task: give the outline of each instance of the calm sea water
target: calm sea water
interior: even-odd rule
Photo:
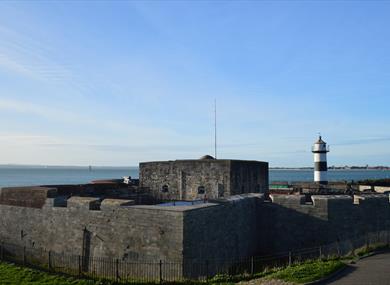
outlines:
[[[110,179],[121,178],[124,176],[131,176],[138,179],[138,167],[94,167],[91,172],[87,167],[20,167],[0,166],[0,187],[12,186],[35,185],[66,184],[80,184],[89,182],[98,179]],[[390,171],[370,170],[329,170],[328,175],[330,181],[353,180],[390,178]],[[313,170],[270,170],[270,181],[313,181]]]

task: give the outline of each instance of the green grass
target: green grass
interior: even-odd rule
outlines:
[[[339,260],[328,260],[324,261],[318,260],[305,262],[301,264],[297,264],[284,268],[275,268],[263,272],[257,273],[253,276],[248,274],[232,276],[226,275],[218,275],[208,280],[207,284],[234,284],[238,282],[261,278],[279,279],[296,283],[305,283],[318,280],[342,268],[345,264]],[[7,263],[0,263],[0,280],[1,285],[58,285],[95,285],[116,284],[113,282],[109,282],[86,280],[66,277],[61,275],[51,274],[43,271],[31,269]],[[179,284],[177,285],[202,285],[207,283],[204,281],[187,281],[182,282],[173,282],[169,285]]]
[[[244,281],[249,281],[249,280],[262,278],[268,276],[273,273],[277,272],[278,268],[274,268],[262,272],[256,273],[253,275],[248,274],[232,275],[227,275],[221,274],[223,275],[217,275],[207,281],[207,283],[212,284],[233,284]],[[201,283],[198,280],[197,284]]]
[[[317,261],[312,261],[294,265],[287,267],[269,275],[268,278],[284,280],[285,281],[297,283],[306,283],[322,279],[323,278],[344,267],[346,265],[339,260],[325,260],[327,261],[315,260]]]
[[[378,251],[388,249],[388,247],[386,244],[378,243],[376,244],[370,244],[369,246],[365,246],[357,249],[355,249],[354,253],[357,257],[361,257],[366,255],[375,251]]]
[[[12,264],[6,263],[0,263],[0,281],[1,285],[49,285],[86,285],[99,284],[99,282],[90,281],[64,277],[59,275],[51,274],[41,271],[18,266]]]

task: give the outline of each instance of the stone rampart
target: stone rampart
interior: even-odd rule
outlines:
[[[390,230],[390,210],[389,197],[385,195],[363,195],[354,197],[343,195],[320,195],[308,197],[301,195],[271,195],[271,201],[265,201],[262,194],[244,194],[199,204],[173,206],[151,205],[135,205],[133,200],[102,199],[87,197],[72,197],[68,199],[62,196],[47,198],[42,208],[8,205],[0,205],[0,240],[28,247],[40,247],[57,252],[64,252],[82,255],[118,258],[122,260],[155,260],[185,261],[241,258],[334,243],[342,244],[343,240],[353,240],[361,237],[368,233]]]
[[[288,250],[320,245],[359,237],[371,232],[376,232],[384,230],[390,230],[390,212],[389,195],[373,195],[357,196],[353,197],[345,195],[321,195],[311,196],[311,202],[306,202],[305,196],[299,195],[291,195],[282,197],[278,195],[271,196],[273,203],[269,205],[264,204],[263,214],[267,217],[267,223],[262,226],[270,229],[269,234],[267,248],[272,251],[281,250]]]
[[[0,204],[18,206],[24,207],[41,208],[45,203],[47,197],[54,197],[57,193],[57,189],[53,187],[32,187],[6,187],[0,189]]]
[[[0,240],[22,246],[42,248],[60,253],[65,252],[69,254],[119,258],[123,260],[181,260],[182,256],[183,232],[183,213],[179,211],[173,211],[167,208],[148,206],[130,206],[132,201],[110,199],[101,203],[98,198],[82,197],[72,197],[59,207],[55,207],[57,198],[48,198],[45,205],[41,208],[35,208],[5,205],[0,205]]]
[[[235,258],[246,257],[259,253],[262,242],[261,235],[266,230],[262,226],[262,218],[258,211],[263,199],[263,194],[245,194],[230,197],[215,207],[206,207],[202,209],[196,209],[184,212],[184,226],[183,230],[184,246],[184,258],[192,260],[205,260],[218,259],[222,260]]]

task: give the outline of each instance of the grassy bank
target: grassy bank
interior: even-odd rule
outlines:
[[[295,283],[306,283],[315,281],[323,278],[329,275],[346,266],[342,261],[338,260],[333,260],[321,261],[319,260],[317,261],[306,262],[301,264],[293,265],[270,274],[269,278],[273,278]]]
[[[53,274],[49,274],[45,272],[41,271],[18,266],[12,264],[4,263],[0,263],[0,281],[1,285],[52,285],[85,285],[100,284],[97,282],[92,282],[90,281],[71,278],[67,278],[63,276]]]
[[[290,266],[286,268],[274,269],[259,273],[252,276],[248,275],[229,276],[225,275],[220,275],[206,281],[174,282],[170,285],[187,285],[220,284],[233,284],[261,278],[270,279],[278,279],[290,282],[299,283],[304,283],[314,281],[322,278],[332,273],[346,265],[338,260],[333,260],[323,261],[318,260],[307,262]],[[32,269],[26,268],[11,264],[5,263],[0,263],[0,279],[2,285],[50,285],[97,285],[116,284],[111,282],[95,281],[71,278]]]

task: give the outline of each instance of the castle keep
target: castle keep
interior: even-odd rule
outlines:
[[[265,193],[268,189],[268,163],[256,161],[230,160],[217,160],[210,156],[205,156],[198,160],[182,160],[140,163],[140,186],[148,188],[153,195],[162,199],[191,200],[209,198],[216,199],[244,193]]]
[[[65,185],[34,187],[2,188],[0,194],[0,241],[28,247],[45,248],[57,253],[65,252],[86,257],[110,257],[128,261],[157,260],[192,262],[203,260],[243,258],[263,254],[267,254],[337,242],[339,247],[346,249],[355,247],[350,243],[343,243],[344,239],[357,240],[368,233],[386,234],[390,229],[390,211],[389,196],[384,194],[360,195],[267,195],[268,175],[268,164],[264,162],[202,159],[164,162],[140,163],[140,185],[109,184]],[[174,204],[168,200],[184,200]]]

